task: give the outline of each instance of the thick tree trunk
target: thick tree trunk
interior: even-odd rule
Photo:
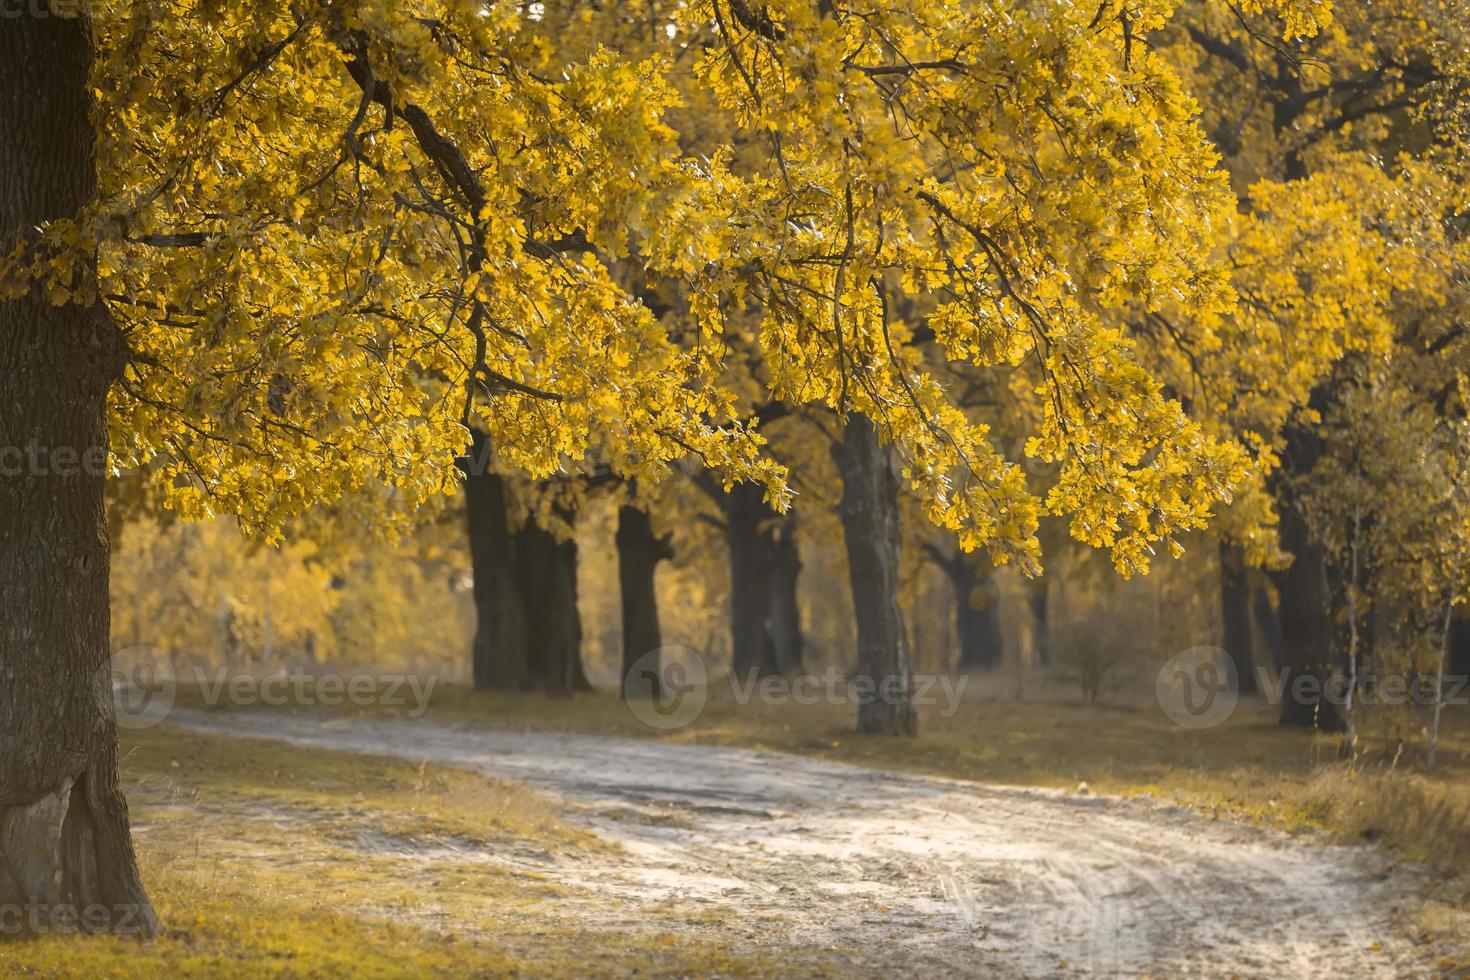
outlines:
[[[528,662],[526,617],[514,537],[509,529],[504,479],[491,469],[489,437],[472,430],[470,452],[464,464],[466,475],[466,508],[477,622],[472,651],[473,681],[477,690],[508,690],[520,686],[525,680]]]
[[[1234,664],[1237,675],[1239,693],[1254,693],[1256,689],[1251,582],[1242,549],[1221,542],[1219,550],[1221,614],[1222,620],[1222,646]]]
[[[794,514],[781,515],[773,512],[764,500],[764,491],[757,484],[738,484],[721,497],[730,562],[730,620],[733,673],[742,680],[769,675],[793,675],[802,668],[802,640],[797,592],[801,564],[795,538],[796,522]]]
[[[771,628],[771,591],[769,584],[773,546],[768,528],[769,508],[764,502],[762,489],[756,484],[741,483],[734,486],[722,499],[730,567],[730,623],[733,674],[741,680],[774,672],[775,658],[774,638]]]
[[[1320,696],[1330,679],[1332,663],[1333,627],[1331,616],[1331,595],[1323,550],[1311,541],[1308,527],[1295,510],[1289,507],[1282,511],[1281,530],[1283,547],[1294,556],[1291,567],[1275,576],[1280,597],[1281,651],[1278,675],[1272,682],[1281,686],[1281,725],[1339,731],[1345,726],[1335,706]],[[1297,678],[1312,678],[1299,683]]]
[[[831,448],[844,485],[839,509],[844,531],[858,637],[858,666],[853,680],[859,687],[858,732],[866,734],[916,735],[917,717],[913,704],[910,653],[898,596],[901,537],[897,495],[898,485],[889,448],[880,445],[876,426],[864,415],[852,415],[846,425],[843,440]]]
[[[662,648],[655,582],[657,564],[673,556],[668,537],[655,536],[649,515],[634,505],[620,507],[616,541],[619,557],[619,578],[621,594],[623,655],[622,690],[624,697],[644,698],[657,696],[658,664],[639,664],[640,659]]]
[[[575,612],[577,633],[577,653],[569,665],[570,677],[570,688],[573,693],[589,693],[595,690],[586,672],[581,653],[581,645],[583,636],[580,616],[576,546],[573,541],[570,563],[570,571],[572,588],[571,607]]]
[[[1281,645],[1272,684],[1281,691],[1280,725],[1342,732],[1345,726],[1341,714],[1331,702],[1321,695],[1331,680],[1335,632],[1333,617],[1333,595],[1326,553],[1314,540],[1310,528],[1291,495],[1291,477],[1311,471],[1321,453],[1320,436],[1313,430],[1296,426],[1288,430],[1286,449],[1275,489],[1280,513],[1281,548],[1294,557],[1290,567],[1272,575],[1278,591]],[[1318,388],[1308,404],[1319,410],[1327,392]]]
[[[577,546],[575,540],[560,541],[549,531],[534,523],[529,523],[516,535],[525,603],[529,657],[527,677],[528,686],[538,687],[552,694],[569,695],[587,682],[581,664],[582,631],[577,602]]]
[[[159,927],[142,886],[130,836],[126,805],[118,786],[116,727],[109,656],[109,548],[104,509],[107,392],[125,360],[125,342],[102,306],[69,302],[55,306],[37,290],[0,304],[0,574],[5,606],[0,611],[0,908],[10,908],[5,925],[32,933],[83,927],[151,934]],[[32,229],[43,222],[75,216],[96,196],[96,181],[87,89],[93,44],[87,17],[23,16],[0,23],[0,254],[33,240]]]

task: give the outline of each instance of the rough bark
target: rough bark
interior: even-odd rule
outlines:
[[[639,664],[640,659],[662,647],[655,582],[657,564],[673,556],[668,537],[655,535],[649,514],[631,504],[620,507],[616,541],[618,552],[622,615],[623,677],[622,692],[625,697],[657,697],[657,665]]]
[[[1256,689],[1254,642],[1252,615],[1253,600],[1251,580],[1242,549],[1221,542],[1219,549],[1221,614],[1222,622],[1222,646],[1235,665],[1239,693],[1254,693]]]
[[[0,906],[7,931],[41,932],[82,927],[152,934],[159,927],[141,882],[131,840],[126,805],[118,785],[116,727],[109,656],[109,546],[104,504],[107,393],[126,358],[125,342],[103,306],[71,301],[55,306],[37,290],[0,304],[0,490],[0,583],[5,601],[0,617]],[[97,193],[87,85],[93,46],[86,16],[7,18],[0,34],[0,253],[31,242],[36,225],[77,215]]]
[[[568,695],[588,685],[581,664],[582,629],[577,602],[577,546],[575,540],[560,541],[549,531],[531,521],[516,534],[528,641],[527,685],[558,695]]]
[[[470,451],[463,465],[466,473],[466,508],[477,621],[472,653],[474,687],[481,690],[505,690],[517,688],[525,682],[528,662],[528,636],[515,539],[509,528],[504,478],[491,471],[489,439],[481,433],[472,432]]]
[[[901,536],[897,495],[898,485],[889,448],[880,445],[877,429],[869,418],[857,413],[848,419],[841,442],[833,444],[832,453],[842,478],[843,490],[839,510],[844,532],[858,636],[858,664],[853,680],[859,686],[858,731],[864,734],[915,735],[918,721],[912,702],[911,658],[898,595]]]

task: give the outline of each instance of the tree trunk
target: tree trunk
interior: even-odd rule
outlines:
[[[767,583],[769,599],[770,630],[773,656],[772,671],[788,677],[799,673],[803,665],[803,642],[798,594],[798,583],[801,565],[796,539],[796,518],[793,514],[773,516],[775,527],[772,537],[772,561]]]
[[[509,690],[520,686],[525,680],[528,665],[527,626],[514,538],[509,529],[504,479],[490,469],[491,446],[488,437],[472,430],[470,452],[463,465],[466,473],[466,508],[471,557],[477,625],[472,651],[473,679],[477,690]]]
[[[623,651],[622,692],[625,698],[648,698],[657,696],[658,664],[639,663],[640,659],[662,648],[655,583],[655,574],[658,563],[673,556],[668,537],[655,536],[649,514],[631,504],[620,507],[616,540],[619,558],[619,578],[621,594]]]
[[[1310,472],[1323,451],[1320,436],[1313,430],[1296,426],[1288,429],[1282,469],[1277,474],[1275,489],[1280,515],[1281,548],[1294,557],[1288,569],[1272,574],[1278,590],[1281,649],[1273,684],[1281,685],[1280,725],[1340,731],[1345,727],[1339,711],[1322,695],[1331,679],[1334,641],[1333,598],[1326,552],[1314,542],[1311,529],[1291,495],[1291,477]],[[1326,397],[1326,387],[1318,387],[1308,404],[1319,412]],[[1296,691],[1299,677],[1304,687]]]
[[[768,525],[771,513],[763,498],[763,491],[758,484],[740,483],[732,487],[722,498],[730,566],[730,616],[732,671],[741,681],[775,672],[775,650],[772,620],[770,576],[774,547]]]
[[[1450,627],[1447,671],[1450,676],[1461,677],[1470,676],[1470,619],[1456,616],[1451,619]]]
[[[1219,548],[1220,586],[1222,628],[1222,646],[1232,661],[1236,670],[1239,692],[1243,694],[1255,693],[1256,688],[1251,583],[1241,548],[1221,542]]]
[[[582,631],[577,602],[577,546],[575,540],[560,541],[549,531],[531,521],[516,535],[525,603],[528,658],[527,684],[555,695],[569,695],[587,682],[581,664]]]
[[[1347,737],[1345,749],[1349,756],[1356,750],[1357,740],[1356,691],[1358,681],[1362,630],[1360,626],[1361,550],[1362,506],[1359,500],[1354,506],[1352,530],[1349,544],[1350,562],[1348,582],[1344,591],[1347,607],[1348,641],[1346,655],[1347,688],[1343,713]]]
[[[833,444],[832,453],[842,478],[843,492],[839,510],[844,532],[858,636],[858,664],[854,680],[859,698],[858,731],[864,734],[915,735],[918,721],[913,705],[910,653],[898,596],[901,537],[897,495],[898,485],[889,448],[880,445],[877,429],[867,417],[856,413],[847,421],[842,442]]]
[[[1255,650],[1258,669],[1274,669],[1282,665],[1282,651],[1281,624],[1278,610],[1273,601],[1270,587],[1264,572],[1256,570],[1251,574],[1254,581],[1252,586],[1254,617],[1259,642]]]
[[[575,610],[577,631],[577,653],[569,665],[570,675],[570,688],[573,693],[590,693],[595,690],[586,672],[581,652],[581,645],[583,636],[580,615],[576,546],[573,541],[570,563],[571,587],[572,585],[571,608]]]
[[[1426,764],[1428,768],[1433,768],[1436,762],[1439,740],[1443,701],[1443,694],[1446,663],[1448,658],[1453,610],[1452,599],[1446,599],[1435,677],[1434,697],[1430,737],[1427,753]]]
[[[990,669],[998,662],[1002,651],[1002,635],[999,604],[994,577],[990,569],[980,567],[981,558],[958,551],[940,566],[946,573],[954,592],[956,634],[959,646],[958,668],[967,671]]]
[[[130,836],[127,809],[118,785],[116,723],[109,655],[109,548],[104,508],[107,394],[126,357],[125,342],[103,306],[71,301],[56,306],[34,288],[27,295],[0,303],[0,440],[8,464],[0,472],[0,583],[6,602],[0,618],[0,905],[24,909],[19,928],[30,933],[83,927],[152,934],[159,926],[142,886]],[[76,215],[96,196],[96,180],[87,88],[93,45],[87,17],[23,17],[5,19],[0,36],[0,254],[33,241],[35,225]]]
[[[721,497],[730,562],[730,620],[733,672],[741,679],[771,675],[793,675],[801,670],[803,650],[797,587],[801,565],[795,538],[796,522],[795,514],[777,515],[766,503],[759,484],[738,484]]]
[[[1281,519],[1282,545],[1295,557],[1290,567],[1276,576],[1280,597],[1281,655],[1276,683],[1282,685],[1280,724],[1294,727],[1315,727],[1330,731],[1340,731],[1344,728],[1341,716],[1330,702],[1320,696],[1331,676],[1333,627],[1331,619],[1331,595],[1323,549],[1311,542],[1308,527],[1292,507],[1283,508]],[[1295,690],[1298,677],[1316,678],[1300,692]]]
[[[1027,596],[1028,606],[1031,612],[1035,632],[1034,639],[1034,650],[1036,666],[1050,667],[1052,657],[1050,628],[1048,619],[1049,613],[1049,580],[1043,576],[1039,576],[1027,582]]]

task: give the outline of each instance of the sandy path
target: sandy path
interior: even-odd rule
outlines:
[[[486,730],[387,720],[324,721],[304,716],[177,712],[169,720],[184,727],[442,763],[528,783],[566,802],[577,818],[622,849],[607,857],[538,867],[537,871],[591,893],[588,914],[675,932],[699,910],[739,921],[738,935],[755,945],[836,946],[865,968],[909,963],[915,975],[1054,976],[1062,973],[1111,976],[1417,976],[1426,969],[1389,922],[1394,908],[1415,901],[1415,873],[1387,870],[1390,862],[1374,849],[1311,844],[1150,804],[885,773],[797,756],[635,739]]]

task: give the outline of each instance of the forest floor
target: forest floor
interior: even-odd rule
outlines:
[[[416,759],[347,753],[161,726],[122,733],[123,773],[140,865],[165,932],[157,938],[51,936],[35,940],[0,941],[0,976],[172,978],[540,977],[840,976],[840,964],[831,951],[783,947],[769,956],[736,930],[711,927],[703,909],[601,905],[589,916],[585,889],[566,884],[561,869],[608,860],[618,846],[581,823],[564,820],[562,804],[522,785]]]
[[[1221,730],[1184,731],[1145,711],[1034,704],[971,704],[951,718],[928,717],[919,740],[850,738],[845,710],[713,704],[688,728],[655,734],[612,698],[549,699],[443,690],[421,720],[382,710],[177,710],[162,727],[124,733],[124,773],[146,875],[170,933],[141,947],[118,940],[0,945],[0,970],[41,975],[275,975],[850,976],[888,969],[939,975],[1468,976],[1463,896],[1425,901],[1463,857],[1464,818],[1439,781],[1403,767],[1320,765],[1333,742],[1276,730],[1263,711],[1243,711]],[[1464,782],[1465,747],[1451,733],[1445,785]],[[1400,858],[1420,846],[1440,871]],[[1342,841],[1395,840],[1396,849]]]

